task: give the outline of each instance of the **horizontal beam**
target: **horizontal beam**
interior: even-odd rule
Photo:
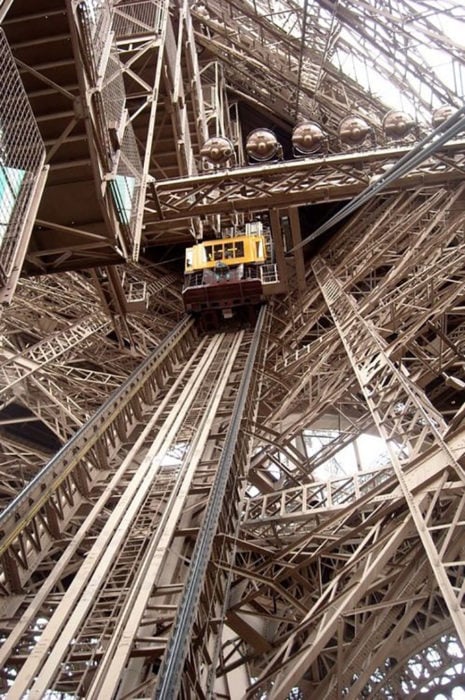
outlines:
[[[242,211],[257,211],[279,206],[302,205],[320,202],[340,201],[354,196],[381,177],[385,171],[411,151],[410,147],[403,147],[329,155],[283,162],[220,170],[197,176],[163,180],[154,185],[156,200],[147,200],[145,213],[146,235],[163,229],[169,222],[185,220],[194,216]],[[463,152],[465,140],[457,140],[444,145],[440,152],[414,170],[394,182],[386,191],[396,191],[420,186],[437,185],[463,178],[465,163]]]

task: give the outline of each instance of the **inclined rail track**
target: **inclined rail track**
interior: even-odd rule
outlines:
[[[43,698],[50,690],[88,698],[130,697],[141,684],[153,689],[156,679],[153,670],[167,647],[177,608],[183,596],[193,547],[192,539],[181,533],[199,529],[210,490],[217,490],[215,474],[222,456],[234,449],[224,445],[225,421],[237,394],[238,379],[251,371],[250,349],[254,333],[242,331],[202,338],[171,380],[164,381],[165,389],[149,412],[144,408],[146,423],[131,446],[125,449],[119,466],[97,491],[96,500],[42,586],[22,612],[0,651],[0,662],[4,669],[14,669],[14,681],[6,698]],[[9,510],[5,522],[17,519],[14,509],[29,524],[26,505],[35,495],[42,504],[48,492],[56,494],[56,469],[48,467],[29,489],[27,500],[24,493]],[[63,592],[63,575],[74,572]],[[207,510],[207,528],[214,527],[209,515]],[[122,413],[119,418],[120,430],[125,418]],[[237,439],[238,424],[233,420]],[[8,543],[15,542],[10,532]]]

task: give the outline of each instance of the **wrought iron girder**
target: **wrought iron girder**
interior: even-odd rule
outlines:
[[[332,314],[351,363],[381,436],[385,439],[398,480],[437,582],[461,640],[465,644],[465,617],[461,578],[454,584],[451,580],[454,568],[459,567],[462,553],[457,552],[446,554],[447,547],[438,548],[433,536],[432,507],[426,509],[419,499],[414,496],[405,471],[409,463],[431,446],[436,446],[446,459],[443,477],[433,500],[438,499],[448,479],[454,480],[463,488],[465,477],[462,467],[444,440],[445,426],[441,416],[432,406],[419,387],[415,385],[404,368],[393,363],[386,351],[386,345],[373,326],[365,320],[352,297],[344,292],[341,284],[320,258],[313,262],[313,269]],[[449,534],[457,533],[456,543],[460,543],[462,507],[461,503],[456,516],[447,518],[441,527],[448,529]]]
[[[373,606],[368,605],[360,611],[356,608],[352,613],[348,612],[341,624],[349,642],[339,646],[336,659],[337,671],[327,676],[315,691],[323,699],[328,700],[336,692],[341,696],[342,688],[349,689],[348,698],[357,698],[378,666],[395,653],[400,640],[407,630],[409,624],[424,607],[431,594],[427,567],[424,561],[418,564],[418,546],[413,548],[407,554],[403,563],[395,573],[392,582],[387,577],[387,584],[384,591],[380,586],[373,598]],[[354,624],[353,640],[350,640],[347,628]]]
[[[196,177],[165,180],[155,184],[156,200],[147,199],[148,210],[158,213],[156,217],[147,212],[144,218],[147,228],[147,241],[159,228],[165,228],[170,220],[182,221],[194,216],[239,211],[256,211],[279,206],[304,205],[319,202],[339,201],[360,193],[378,173],[383,173],[383,167],[394,162],[410,151],[409,147],[318,157],[267,165],[224,170]],[[437,163],[433,159],[394,183],[391,190],[408,189],[422,185],[440,185],[463,178],[462,167],[464,141],[456,141],[448,144],[444,147],[447,152],[454,153],[460,167],[456,169]],[[342,166],[346,166],[343,173],[339,172]]]
[[[430,108],[421,87],[427,84],[433,95],[439,100],[447,103],[454,102],[455,96],[448,82],[439,78],[438,74],[432,70],[419,46],[424,42],[435,49],[445,50],[453,60],[450,71],[456,70],[455,65],[463,60],[462,47],[449,36],[440,23],[436,23],[430,13],[428,2],[421,2],[415,8],[416,17],[422,19],[410,30],[410,23],[406,17],[411,17],[412,7],[401,1],[393,2],[386,6],[373,7],[367,12],[355,2],[349,2],[343,7],[333,0],[321,0],[320,5],[333,13],[336,20],[348,25],[358,38],[357,46],[361,60],[366,63],[370,63],[374,70],[399,88],[407,83],[416,101],[424,107]],[[407,62],[403,52],[396,50],[403,41],[413,46]],[[451,7],[444,9],[445,13],[455,16]],[[418,82],[418,75],[422,75],[422,80]]]
[[[336,271],[346,289],[356,293],[362,311],[385,336],[395,333],[390,352],[400,357],[412,338],[435,317],[439,318],[464,295],[463,228],[461,212],[462,187],[430,194],[418,207],[415,197],[404,195],[402,226],[392,219],[402,204],[397,196],[381,215],[382,221],[372,224],[377,227],[375,236],[370,222],[368,227],[363,225],[364,218],[370,220],[369,211],[363,215],[360,225],[350,225],[350,241],[330,247],[337,252],[327,256],[337,262]],[[280,333],[287,349],[284,354],[280,352],[280,342],[276,343],[269,359],[276,358],[275,371],[286,371],[292,379],[293,391],[286,396],[287,404],[306,386],[317,381],[322,372],[321,357],[334,367],[334,354],[340,347],[332,325],[327,318],[327,308],[310,278],[307,293],[299,304],[300,319],[291,318]],[[429,368],[423,368],[424,379],[418,378],[421,384],[430,379]],[[296,351],[289,351],[289,335],[297,345]],[[341,383],[332,388],[340,396]],[[321,404],[321,392],[317,390],[318,398],[315,402]],[[274,393],[280,389],[275,382]],[[270,390],[273,385],[270,372]],[[375,274],[379,268],[383,273]]]
[[[399,520],[401,512],[398,507],[403,500],[402,493],[395,486],[395,479],[390,478],[374,489],[367,481],[365,495],[339,511],[339,515],[320,512],[314,504],[315,520],[305,536],[305,530],[298,522],[298,515],[295,511],[288,513],[283,503],[293,504],[293,489],[270,496],[270,503],[277,501],[280,505],[279,511],[270,513],[275,522],[274,532],[266,523],[262,524],[263,512],[256,513],[256,523],[245,520],[241,547],[241,551],[247,551],[247,541],[253,547],[269,545],[270,549],[268,572],[265,567],[266,557],[262,557],[244,566],[247,571],[247,578],[253,583],[240,601],[235,602],[234,609],[240,612],[245,603],[250,604],[256,599],[265,602],[266,596],[263,588],[267,581],[255,577],[255,573],[270,577],[273,571],[273,583],[277,583],[287,576],[286,566],[292,566],[292,575],[306,571],[305,567],[313,559],[313,565],[321,558],[329,557],[333,546],[339,560],[342,554],[344,537],[348,537],[353,546],[356,540],[360,542],[371,523],[391,520],[388,513],[391,508]],[[378,577],[369,588],[364,602],[345,609],[343,615],[344,625],[357,624],[357,643],[344,645],[342,652],[347,659],[363,652],[362,630],[366,626],[366,638],[371,640],[371,660],[359,665],[357,671],[362,668],[366,678],[390,653],[389,644],[394,642],[398,645],[399,635],[405,634],[407,639],[417,631],[409,628],[404,623],[414,619],[415,611],[411,606],[422,607],[426,616],[431,599],[436,595],[430,579],[424,570],[428,568],[426,559],[418,559],[418,539],[415,548],[415,559],[419,562],[416,570],[423,568],[422,578],[425,584],[422,589],[398,596],[395,592],[396,583],[409,586],[413,580],[410,568],[400,564],[403,548],[408,555],[413,530],[409,530],[403,544],[399,546],[399,552],[384,569],[380,569]],[[412,488],[433,495],[437,490],[438,479],[445,465],[444,458],[437,453],[428,453],[413,466],[408,476]],[[293,662],[300,656],[297,650],[306,648],[310,654],[313,645],[319,645],[321,640],[310,623],[308,633],[313,643],[308,645],[308,637],[301,635],[302,629],[298,623],[293,632],[284,633],[284,646],[289,635],[295,639],[292,660],[287,668],[293,669]],[[450,483],[447,489],[442,489],[442,504],[455,511],[461,499],[460,488]],[[321,698],[330,682],[342,681],[341,671],[348,665],[345,660],[339,672],[335,672],[336,657],[332,661],[333,669],[318,687]],[[450,437],[450,447],[459,459],[464,449],[464,429]],[[275,542],[279,552],[279,563],[270,548],[276,531],[281,533],[280,541]],[[404,605],[408,606],[400,624],[394,624],[395,610]],[[350,572],[350,564],[344,565],[341,560],[338,574],[342,580],[350,581],[343,573],[345,567]],[[447,547],[448,536],[445,529],[438,533],[443,545]],[[365,525],[360,528],[355,528],[353,518],[357,513]],[[351,564],[359,567],[362,560],[362,548],[359,555]],[[392,630],[393,640],[384,634],[386,623]],[[348,532],[341,526],[344,519],[349,526]],[[257,499],[251,499],[250,504],[252,513]],[[302,667],[302,673],[311,674],[310,668]],[[337,623],[333,628],[333,642],[337,634]],[[442,516],[438,508],[436,520],[440,523]],[[279,637],[278,632],[272,639],[275,645]],[[375,635],[379,636],[379,644],[374,644]],[[343,587],[340,591],[341,599],[345,595]],[[276,600],[270,600],[269,605],[276,605]],[[386,525],[380,525],[380,531],[384,531]],[[288,614],[288,623],[293,618]],[[306,520],[311,517],[308,510]],[[279,670],[280,661],[274,671]]]
[[[430,684],[432,678],[442,679],[431,693],[422,693],[428,699],[437,694],[437,687],[441,687],[441,692],[448,692],[453,687],[463,687],[462,674],[450,673],[450,669],[459,666],[463,671],[463,660],[456,637],[452,633],[450,620],[444,619],[424,629],[413,628],[411,635],[400,641],[392,658],[393,664],[388,666],[380,664],[375,675],[370,680],[370,698],[375,698],[380,686],[405,698],[411,697],[413,693],[427,688]]]
[[[29,376],[40,370],[63,354],[67,352],[93,333],[109,327],[109,322],[105,314],[98,314],[91,317],[82,318],[73,324],[62,329],[19,354],[9,357],[0,364],[0,396],[10,392],[12,388]]]
[[[85,676],[89,682],[88,697],[110,696],[127,662],[144,674],[136,660],[143,657],[150,664],[164,652],[185,582],[186,563],[192,558],[192,538],[199,537],[198,522],[216,475],[224,415],[229,415],[232,394],[245,401],[248,421],[255,412],[254,390],[237,392],[237,377],[246,364],[252,333],[242,333],[203,338],[154,411],[152,406],[148,423],[127,452],[123,449],[123,462],[95,495],[88,497],[93,510],[85,513],[78,533],[69,542],[67,550],[51,568],[49,577],[28,605],[27,612],[17,623],[2,652],[14,667],[22,666],[16,681],[22,687],[35,682],[35,689],[44,684],[60,688],[77,688]],[[224,508],[219,506],[219,498],[211,498],[211,509],[218,514],[218,531],[212,545],[212,557],[218,566],[209,566],[203,581],[199,617],[194,634],[197,641],[188,664],[185,684],[204,688],[209,679],[197,673],[204,657],[213,652],[230,577],[223,567],[233,563],[235,527],[239,513],[237,498],[224,498]],[[57,650],[57,654],[48,656],[44,645],[39,645],[27,659],[17,653],[30,645],[30,624],[69,563],[79,543],[87,555],[80,563],[73,583],[59,598],[59,609],[50,609],[42,639]],[[241,470],[250,456],[250,432],[242,429],[238,449],[230,451],[235,465],[227,485],[227,494],[241,490],[244,476]],[[260,377],[249,367],[252,384],[258,388]],[[137,681],[130,673],[122,680],[132,688]],[[166,455],[176,458],[179,464],[169,466],[163,462]],[[112,638],[107,645],[108,623],[113,626]],[[211,522],[208,518],[204,529],[210,533]],[[74,668],[71,676],[67,673],[68,663]]]
[[[171,351],[178,343],[185,344],[192,328],[192,321],[184,320],[168,340],[142,365],[137,374],[125,383],[115,395],[112,401],[105,405],[93,418],[74,438],[67,448],[48,464],[23,492],[2,514],[2,539],[0,545],[0,554],[16,548],[16,541],[37,516],[46,518],[46,506],[50,499],[55,501],[68,500],[75,491],[80,489],[80,481],[88,468],[92,465],[92,478],[97,480],[99,470],[107,468],[106,460],[102,461],[96,453],[95,460],[91,458],[92,450],[97,448],[98,444],[103,442],[105,455],[109,458],[117,444],[125,440],[126,430],[133,426],[136,410],[132,404],[144,402],[142,389],[146,383],[159,383],[155,372],[164,362],[169,361]],[[116,421],[124,412],[124,434],[118,435]]]
[[[297,626],[286,633],[257,682],[251,686],[248,697],[252,697],[258,689],[265,689],[271,680],[275,680],[268,696],[274,699],[285,697],[292,687],[296,685],[333,636],[337,627],[340,616],[359,603],[408,535],[411,526],[409,518],[399,518],[396,525],[391,524],[382,528],[380,523],[372,525],[353,549],[353,553],[345,566],[348,570],[345,576],[341,573],[333,577],[327,587],[310,603],[308,612]],[[346,585],[341,585],[345,579]]]
[[[330,59],[339,39],[339,25],[318,5],[307,6],[302,16],[302,8],[292,3],[281,3],[279,11],[269,3],[249,3],[238,0],[230,3],[226,13],[222,4],[210,0],[205,7],[192,7],[192,14],[196,21],[196,38],[198,43],[206,47],[228,65],[228,87],[261,102],[269,109],[272,104],[274,118],[277,114],[284,120],[295,119],[297,111],[308,118],[322,118],[331,131],[336,131],[338,118],[342,118],[351,104],[356,103],[368,112],[383,111],[376,97],[363,91],[355,81],[346,81],[342,91],[338,72]]]
[[[279,527],[287,521],[294,523],[312,518],[316,519],[316,515],[328,514],[338,509],[347,509],[351,503],[355,503],[370,491],[373,505],[377,500],[376,492],[378,486],[393,477],[392,466],[367,472],[361,472],[345,477],[334,478],[327,482],[315,482],[289,489],[273,491],[272,493],[252,498],[246,501],[242,527],[246,531],[253,531],[256,537],[260,529],[265,537],[265,531],[274,520]]]

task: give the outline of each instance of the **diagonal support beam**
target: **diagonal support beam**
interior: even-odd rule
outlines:
[[[345,292],[341,283],[321,259],[317,258],[312,265],[315,276],[333,317],[334,321],[375,423],[388,448],[394,469],[431,567],[461,641],[465,646],[465,615],[463,607],[463,576],[460,572],[461,558],[459,554],[450,558],[447,546],[439,549],[434,538],[431,517],[434,503],[439,503],[441,486],[431,507],[425,510],[418,497],[414,495],[405,474],[406,465],[431,446],[439,447],[447,459],[448,478],[458,482],[461,488],[465,488],[465,473],[443,438],[447,428],[441,416],[433,407],[424,393],[415,385],[402,365],[391,360],[388,345],[371,324],[365,320],[352,296]],[[462,503],[459,512],[441,527],[450,529],[450,541],[461,534]],[[445,478],[442,483],[444,489]]]

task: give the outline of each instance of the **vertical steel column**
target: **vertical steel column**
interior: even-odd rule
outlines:
[[[463,556],[463,538],[454,535],[462,535],[464,500],[462,496],[457,512],[444,512],[442,525],[433,529],[430,519],[434,507],[439,505],[442,491],[446,482],[453,481],[459,492],[464,494],[465,476],[462,468],[443,439],[446,427],[441,415],[436,411],[423,392],[415,385],[402,365],[391,360],[387,343],[372,324],[362,316],[354,299],[344,291],[343,286],[320,257],[312,263],[313,271],[333,318],[375,423],[388,448],[394,469],[431,567],[461,641],[465,646],[465,619],[462,599],[464,584],[461,568]],[[423,451],[433,446],[440,448],[446,459],[448,465],[432,502],[428,503],[421,490],[422,483],[412,484],[407,477],[409,464]],[[449,574],[456,579],[452,584]]]

